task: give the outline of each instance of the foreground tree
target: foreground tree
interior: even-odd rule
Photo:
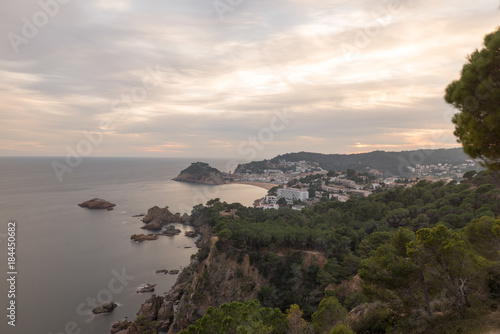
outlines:
[[[179,333],[182,334],[217,334],[221,333],[246,334],[257,333],[261,334],[286,333],[286,319],[284,314],[278,309],[274,309],[262,307],[258,301],[254,300],[245,303],[235,302],[228,304],[224,304],[218,309],[213,307],[209,307],[206,314],[194,324]]]
[[[484,37],[484,49],[474,51],[468,58],[468,62],[463,66],[460,79],[450,83],[446,89],[445,100],[460,111],[452,120],[455,125],[455,134],[458,138],[458,142],[462,143],[465,152],[473,158],[479,158],[485,166],[492,170],[500,170],[500,29]]]
[[[407,244],[408,255],[412,261],[423,267],[423,276],[437,287],[443,292],[453,301],[453,305],[457,307],[462,317],[465,315],[465,309],[469,302],[469,297],[472,292],[480,293],[486,287],[486,275],[489,264],[485,258],[479,255],[470,248],[460,234],[449,229],[442,225],[439,225],[431,229],[425,228],[417,231],[416,240]]]
[[[347,311],[339,302],[335,297],[327,297],[322,300],[319,305],[317,311],[313,313],[312,318],[313,327],[315,332],[320,334],[329,332],[332,329],[342,321],[343,321],[348,313]]]

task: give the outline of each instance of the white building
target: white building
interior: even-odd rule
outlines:
[[[309,192],[306,190],[291,188],[283,187],[285,188],[279,188],[278,191],[278,197],[283,197],[288,200],[296,200],[305,201],[310,198],[309,197]]]
[[[339,201],[342,202],[346,202],[349,198],[348,196],[337,194],[330,194],[330,198],[335,198]]]
[[[270,204],[275,204],[277,202],[278,198],[276,196],[272,196],[268,195],[269,196],[265,196],[265,203]]]
[[[274,209],[278,210],[279,209],[279,205],[276,203],[272,204],[261,204],[261,206],[259,206],[265,210],[270,209]]]

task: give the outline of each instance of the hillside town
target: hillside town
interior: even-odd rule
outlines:
[[[345,203],[353,195],[367,196],[379,189],[385,189],[397,187],[410,187],[421,180],[449,182],[453,180],[460,181],[465,172],[480,169],[479,165],[474,160],[467,160],[464,164],[455,165],[447,163],[439,163],[435,165],[416,164],[408,169],[410,173],[410,177],[388,176],[375,169],[366,168],[362,171],[356,171],[352,169],[345,171],[327,171],[320,167],[318,163],[303,161],[288,161],[281,159],[276,164],[270,164],[268,169],[235,174],[231,175],[234,181],[257,182],[275,184],[266,197],[256,201],[255,206],[267,209],[277,209],[281,205],[291,205],[293,209],[299,210],[308,205],[312,205],[319,201],[334,198]]]

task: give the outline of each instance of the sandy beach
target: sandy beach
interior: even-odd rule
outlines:
[[[276,184],[260,182],[242,181],[237,181],[235,182],[231,182],[231,184],[243,184],[255,186],[263,188],[267,190],[269,190],[274,187],[277,186]]]

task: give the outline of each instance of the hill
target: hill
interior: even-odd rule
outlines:
[[[198,253],[192,256],[190,265],[183,270],[174,287],[165,297],[153,296],[142,306],[135,323],[127,322],[127,333],[141,334],[161,329],[173,333],[352,333],[386,333],[393,334],[416,333],[494,333],[500,326],[498,306],[500,302],[500,231],[499,173],[466,173],[462,182],[431,182],[424,180],[409,188],[400,187],[376,192],[368,197],[356,196],[345,202],[325,200],[312,207],[296,211],[289,208],[266,210],[245,207],[237,203],[229,204],[216,199],[194,207],[191,216],[191,224],[198,227],[203,235]],[[234,210],[236,215],[222,214]]]
[[[322,168],[326,170],[343,171],[350,169],[354,169],[358,171],[365,169],[376,169],[388,176],[409,176],[408,166],[414,168],[417,164],[426,165],[436,165],[439,163],[446,163],[454,165],[460,165],[471,159],[463,152],[462,148],[457,148],[453,149],[420,150],[396,152],[376,151],[367,153],[351,154],[326,154],[306,152],[289,153],[277,156],[270,160],[257,161],[246,164],[239,165],[234,173],[243,173],[247,172],[258,173],[264,169],[279,168],[279,163],[281,159],[290,162],[304,161],[318,164]]]
[[[199,184],[218,185],[225,183],[226,173],[221,172],[217,169],[212,167],[208,164],[203,162],[195,162],[197,163],[192,163],[189,167],[181,171],[181,173],[175,178],[173,180],[181,182],[195,183]]]

